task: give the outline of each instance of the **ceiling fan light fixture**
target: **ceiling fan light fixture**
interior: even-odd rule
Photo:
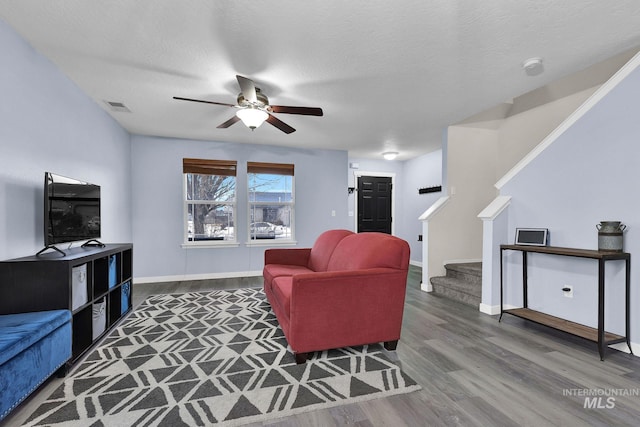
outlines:
[[[269,117],[268,113],[262,110],[255,108],[251,107],[249,108],[240,109],[236,112],[236,116],[248,127],[253,130],[258,127]]]
[[[399,153],[397,152],[384,152],[382,155],[385,160],[393,160],[397,157]]]

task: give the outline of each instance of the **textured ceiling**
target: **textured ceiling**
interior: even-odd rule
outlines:
[[[640,44],[640,2],[636,0],[489,0],[304,1],[208,0],[3,0],[0,4],[0,16],[132,133],[217,141],[348,150],[351,156],[379,158],[382,151],[400,151],[400,161],[440,148],[442,131],[450,124],[587,67]],[[227,129],[215,128],[234,114],[233,108],[172,100],[178,96],[234,103],[238,92],[236,73],[253,79],[275,105],[323,107],[324,117],[276,115],[298,130],[288,136],[267,123],[253,132],[239,123]],[[523,72],[522,61],[535,56],[543,57],[544,73],[532,77]],[[105,101],[123,102],[132,113],[110,111]]]

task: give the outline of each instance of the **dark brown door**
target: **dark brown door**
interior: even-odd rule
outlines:
[[[373,231],[391,234],[391,223],[392,219],[391,214],[392,198],[391,200],[392,190],[391,177],[360,176],[358,179],[358,232],[364,232]]]

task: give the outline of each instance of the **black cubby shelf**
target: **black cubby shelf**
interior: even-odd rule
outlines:
[[[62,257],[59,252],[50,252],[35,256],[24,257],[0,262],[0,314],[6,314],[59,309],[71,310],[73,318],[72,358],[69,364],[73,364],[106,334],[130,311],[132,306],[131,293],[133,257],[133,244],[109,244],[102,247],[91,246],[83,247],[76,247],[63,251],[67,255]]]

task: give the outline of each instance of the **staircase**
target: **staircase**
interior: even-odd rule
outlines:
[[[432,277],[430,280],[434,293],[466,304],[478,307],[481,301],[482,281],[482,262],[473,262],[471,263],[454,263],[445,265],[446,272],[446,276]]]

